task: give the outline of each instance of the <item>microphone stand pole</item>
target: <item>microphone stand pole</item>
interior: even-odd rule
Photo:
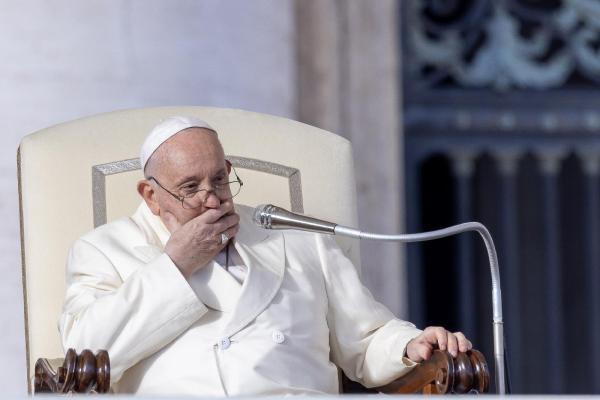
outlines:
[[[480,234],[485,244],[488,254],[492,284],[493,330],[496,385],[497,385],[497,394],[504,395],[506,391],[503,324],[501,290],[500,285],[499,268],[496,250],[491,236],[486,227],[480,223],[476,222],[469,222],[434,231],[412,234],[390,235],[365,232],[355,229],[339,225],[335,225],[333,229],[334,234],[353,238],[386,241],[403,242],[407,243],[433,240],[470,231],[474,231]]]

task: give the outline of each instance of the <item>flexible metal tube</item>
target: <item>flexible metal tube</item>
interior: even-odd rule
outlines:
[[[487,251],[489,260],[492,285],[493,323],[494,349],[496,385],[498,394],[505,394],[506,390],[505,383],[504,335],[503,329],[502,303],[498,260],[497,254],[493,240],[488,230],[483,224],[476,222],[468,222],[441,229],[427,232],[408,234],[395,234],[391,235],[365,232],[352,228],[339,225],[335,226],[334,230],[334,234],[360,239],[401,242],[405,243],[426,241],[438,239],[466,232],[473,231],[479,233],[485,244]]]

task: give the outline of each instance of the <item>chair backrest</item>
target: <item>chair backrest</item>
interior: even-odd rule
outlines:
[[[23,281],[24,291],[28,378],[32,376],[34,363],[38,357],[54,358],[63,356],[57,325],[65,293],[65,263],[69,246],[81,235],[106,222],[132,214],[141,201],[135,189],[136,183],[142,176],[138,161],[139,148],[148,131],[164,118],[174,115],[192,115],[204,119],[217,130],[226,153],[244,181],[244,187],[235,202],[252,206],[264,203],[272,203],[300,212],[352,226],[357,222],[355,186],[351,144],[344,138],[320,129],[288,119],[234,109],[195,107],[162,107],[121,111],[98,115],[61,124],[26,136],[19,147],[18,159]],[[350,240],[339,243],[359,268],[358,244]]]

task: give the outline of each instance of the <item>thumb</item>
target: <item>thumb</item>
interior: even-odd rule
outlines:
[[[429,359],[431,356],[433,351],[433,347],[425,341],[419,341],[412,339],[407,346],[406,354],[408,358],[415,362],[420,362]]]
[[[423,345],[419,350],[419,354],[422,358],[424,360],[428,360],[431,356],[433,352],[433,348],[431,346],[427,345]]]

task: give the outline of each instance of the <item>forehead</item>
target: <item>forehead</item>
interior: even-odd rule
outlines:
[[[162,144],[153,155],[152,158],[156,156],[157,168],[161,173],[165,173],[170,175],[177,172],[192,172],[206,170],[210,170],[224,166],[225,161],[223,149],[216,134],[212,131],[202,128],[188,128],[174,135]]]

